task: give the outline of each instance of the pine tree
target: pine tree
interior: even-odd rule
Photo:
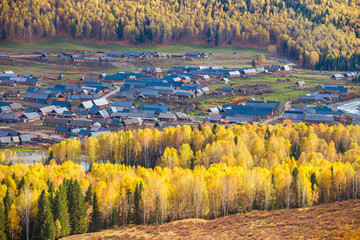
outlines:
[[[5,196],[3,200],[4,210],[5,220],[8,224],[9,222],[9,218],[8,220],[9,213],[11,209],[11,207],[13,200],[11,196],[10,197],[9,187],[6,192]],[[6,229],[6,233],[8,237],[10,237],[9,233],[9,229],[7,227]]]
[[[142,221],[141,214],[140,204],[142,196],[142,188],[143,186],[141,181],[139,185],[137,182],[134,193],[134,215],[133,213],[134,219],[134,223],[137,224],[141,224]]]
[[[5,196],[3,200],[4,207],[5,217],[7,220],[8,216],[8,215],[10,211],[13,200],[11,196],[10,195],[9,189],[7,189]]]
[[[1,34],[1,40],[3,40],[7,39],[7,35],[5,29],[6,28],[3,28]]]
[[[70,218],[69,214],[68,209],[67,199],[65,186],[62,184],[57,192],[55,199],[54,206],[54,221],[58,220],[61,226],[60,235],[61,238],[70,234]]]
[[[96,232],[100,230],[101,228],[101,214],[99,209],[97,197],[96,193],[94,193],[93,198],[93,209],[91,217],[90,230],[90,232]]]
[[[292,173],[293,179],[293,180],[291,184],[291,188],[293,192],[294,207],[299,207],[298,198],[299,194],[298,189],[298,176],[299,172],[297,167],[295,167]]]
[[[114,207],[112,211],[111,223],[111,227],[118,226],[118,216],[117,209]]]
[[[51,160],[54,159],[53,155],[53,151],[51,150],[49,154],[49,156],[46,162],[45,161],[45,165],[49,165]]]
[[[86,213],[86,208],[84,198],[82,194],[79,182],[76,180],[74,181],[70,181],[69,185],[68,186],[68,194],[69,210],[70,220],[71,230],[71,234],[77,234],[86,233],[88,228]]]
[[[25,176],[23,176],[20,181],[18,185],[17,186],[18,191],[20,192],[21,190],[26,184]]]
[[[341,140],[339,148],[339,152],[344,153],[346,152],[346,150],[345,146]]]
[[[198,130],[201,131],[203,130],[203,127],[201,123],[198,123]]]
[[[46,195],[45,190],[43,190],[39,198],[38,203],[38,211],[36,216],[36,220],[34,232],[34,239],[37,240],[51,240],[55,239],[55,226],[52,214],[51,212],[50,203],[47,196]]]
[[[311,175],[311,187],[313,191],[314,189],[314,185],[318,186],[317,179],[315,172],[314,171]]]
[[[253,58],[251,65],[254,69],[256,66],[255,58]]]
[[[7,239],[6,234],[6,227],[5,229],[6,223],[5,214],[3,204],[0,203],[0,240],[5,240]]]
[[[86,192],[84,200],[86,200],[84,201],[90,205],[92,204],[92,198],[93,192],[92,185],[91,182]]]

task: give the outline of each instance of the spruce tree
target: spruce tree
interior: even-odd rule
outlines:
[[[5,217],[7,220],[8,216],[8,215],[10,211],[13,200],[10,194],[9,189],[7,189],[5,196],[3,200],[4,206]]]
[[[293,202],[295,207],[299,207],[298,196],[299,198],[298,185],[298,181],[297,183],[298,177],[299,172],[297,167],[295,167],[292,173],[293,179],[292,183],[291,184],[291,188],[293,192],[293,196],[294,202]]]
[[[51,211],[50,203],[48,198],[46,195],[45,190],[43,190],[39,198],[38,203],[38,211],[36,216],[36,220],[34,232],[34,239],[37,240],[51,240],[55,239],[55,226],[53,218]]]
[[[254,57],[251,64],[254,69],[256,66],[255,58]]]
[[[118,216],[117,209],[114,207],[112,211],[111,223],[111,227],[117,226],[118,224]]]
[[[341,153],[345,153],[346,151],[345,145],[344,145],[342,141],[340,143],[339,150]]]
[[[7,35],[5,29],[4,27],[1,33],[1,40],[3,40],[7,39]]]
[[[55,199],[54,208],[54,221],[58,220],[61,226],[60,235],[61,238],[70,234],[70,218],[68,210],[68,206],[65,186],[62,184],[57,192]]]
[[[17,186],[18,191],[20,192],[21,190],[26,184],[25,176],[23,176],[20,181],[18,185]]]
[[[51,160],[54,159],[52,149],[49,154],[49,156],[45,163],[45,165],[49,165]]]
[[[313,191],[314,189],[314,185],[318,186],[316,185],[318,185],[317,180],[317,178],[315,173],[314,171],[311,175],[311,187]]]
[[[92,197],[93,193],[92,184],[90,184],[87,190],[85,195],[85,199],[84,199],[86,203],[88,203],[90,206],[92,203]]]
[[[6,234],[6,228],[5,230],[6,223],[5,214],[3,204],[0,203],[0,240],[5,240],[7,239]]]
[[[100,230],[101,228],[101,214],[99,209],[97,197],[96,193],[94,193],[93,198],[93,211],[92,211],[90,227],[90,232],[96,232]]]
[[[4,210],[5,220],[7,224],[8,222],[8,216],[11,209],[11,207],[13,200],[10,194],[9,189],[9,187],[6,192],[5,196],[3,200]],[[6,233],[9,238],[9,232],[7,227],[6,229]]]
[[[71,230],[71,234],[80,234],[85,233],[87,232],[88,226],[86,214],[86,208],[84,198],[82,194],[79,182],[77,180],[73,181],[70,181],[69,185],[68,186],[68,194],[69,210],[70,220]]]
[[[139,185],[137,182],[136,187],[134,193],[134,215],[133,213],[134,219],[134,223],[137,224],[141,224],[142,221],[141,214],[140,204],[142,196],[142,188],[143,186],[141,181]]]

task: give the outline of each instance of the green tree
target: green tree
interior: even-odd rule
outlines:
[[[318,186],[316,174],[314,171],[311,175],[311,187],[313,191],[314,189],[314,185]]]
[[[70,233],[73,234],[79,234],[86,233],[88,228],[87,218],[86,213],[86,208],[84,198],[82,194],[79,182],[76,179],[75,181],[71,180],[68,186],[68,198],[70,221],[71,229]]]
[[[1,34],[1,40],[3,40],[7,39],[7,35],[5,29],[6,28],[3,28]]]
[[[38,203],[38,211],[36,216],[36,220],[34,232],[34,239],[37,240],[51,240],[55,239],[55,226],[53,216],[51,212],[51,209],[49,200],[46,194],[45,190],[43,190],[39,198]]]
[[[6,227],[5,229],[6,223],[5,214],[3,204],[0,203],[0,240],[5,240],[7,239],[6,234]]]
[[[92,204],[92,200],[93,190],[91,182],[85,194],[85,198],[84,199],[87,204],[91,205]]]
[[[117,208],[114,207],[112,211],[111,223],[111,227],[118,226],[118,215]]]
[[[13,200],[10,194],[9,189],[7,189],[5,196],[3,200],[5,215],[6,220],[8,217],[8,215],[11,209],[11,207]]]
[[[339,147],[339,152],[344,153],[346,152],[346,148],[343,142],[344,141],[341,141]]]
[[[67,199],[65,186],[63,184],[61,185],[60,185],[55,197],[54,208],[54,219],[55,221],[59,221],[61,227],[59,236],[62,237],[66,236],[70,234],[70,218],[68,210],[68,204]]]
[[[254,69],[256,66],[256,62],[254,57],[251,64],[251,65]]]
[[[101,214],[99,209],[97,196],[95,191],[93,198],[93,209],[91,217],[90,228],[90,232],[96,232],[100,230],[102,225],[101,222]]]
[[[142,188],[143,186],[141,181],[139,185],[137,182],[134,192],[134,213],[133,215],[134,219],[134,223],[137,224],[141,224],[142,220],[141,213],[140,204],[142,196]]]

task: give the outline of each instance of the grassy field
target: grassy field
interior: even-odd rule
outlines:
[[[314,207],[285,210],[265,211],[254,211],[244,214],[238,214],[213,220],[190,219],[178,221],[156,226],[131,226],[94,233],[64,237],[63,240],[86,240],[121,239],[230,239],[360,239],[360,200],[350,200],[335,203],[319,205]]]
[[[87,41],[75,41],[64,37],[62,38],[58,38],[54,40],[44,41],[32,43],[16,42],[6,42],[0,44],[0,51],[20,53],[36,51],[57,50],[71,50],[94,51],[92,52],[101,51],[116,51],[120,52],[125,51],[145,51],[171,53],[183,53],[187,51],[212,52],[213,53],[232,53],[234,52],[253,53],[259,54],[268,52],[264,49],[258,49],[235,46],[226,46],[200,45],[175,44],[167,45],[142,45],[128,46],[124,43],[100,42],[95,43]]]

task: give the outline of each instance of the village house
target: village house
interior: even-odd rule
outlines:
[[[177,117],[176,114],[170,113],[171,112],[167,112],[165,113],[163,112],[159,114],[158,119],[161,121],[171,122],[175,122],[177,121]]]
[[[299,87],[297,88],[301,87],[305,87],[306,85],[307,84],[303,81],[300,81],[295,83],[295,87]]]

